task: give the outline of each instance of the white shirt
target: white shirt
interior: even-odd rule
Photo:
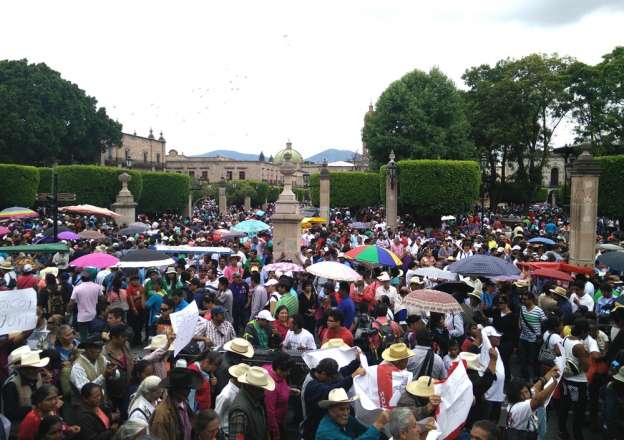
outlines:
[[[498,355],[496,366],[496,379],[489,388],[484,395],[485,399],[486,400],[494,402],[503,402],[505,398],[504,388],[505,376],[505,369],[498,348],[496,348]],[[489,353],[487,357],[489,362]]]
[[[390,299],[390,303],[392,306],[395,302],[396,298],[398,295],[396,288],[394,286],[390,286],[388,290],[385,289],[383,285],[382,285],[378,287],[377,288],[375,292],[375,300],[380,301],[382,296],[386,296]]]
[[[548,342],[548,349],[553,350],[554,350],[556,345],[561,343],[564,339],[557,333],[553,333],[551,338],[551,333],[550,331],[546,331],[543,336],[543,340]]]
[[[313,335],[306,329],[302,329],[300,333],[296,334],[292,330],[288,330],[283,343],[283,347],[287,350],[299,350],[302,346],[304,351],[309,350],[313,350],[317,349],[316,343],[315,343]]]
[[[527,399],[527,400],[513,404],[508,405],[507,427],[519,430],[533,432],[537,430],[538,424],[538,420],[531,407],[531,399]]]
[[[589,281],[586,281],[584,288],[585,296],[589,296],[588,295],[593,298],[594,297],[595,289],[593,283]]]
[[[149,425],[152,413],[154,412],[155,406],[142,396],[138,396],[132,404],[128,411],[129,416],[127,420],[138,420],[146,422]]]
[[[96,276],[96,283],[100,285],[102,285],[104,280],[111,272],[111,270],[109,269],[106,269],[99,271]]]
[[[232,381],[230,381],[216,398],[215,411],[218,415],[221,421],[221,429],[227,434],[229,431],[229,411],[230,407],[234,401],[240,390]]]
[[[585,347],[590,355],[592,354],[590,353],[599,353],[600,351],[597,341],[591,336],[589,334],[583,341]]]
[[[588,311],[592,312],[594,309],[594,302],[593,297],[587,294],[587,293],[580,297],[575,293],[571,293],[570,300],[572,308],[572,313],[574,313],[578,310],[579,306],[573,301],[578,298],[580,305],[587,307]]]
[[[450,313],[445,315],[445,326],[449,332],[450,337],[459,337],[463,336],[464,332],[464,327],[463,318],[461,313]]]
[[[91,382],[88,378],[86,372],[82,366],[79,362],[74,362],[70,374],[70,380],[73,385],[80,391],[85,384]],[[93,364],[95,371],[99,374],[92,382],[101,386],[104,387],[105,383],[104,371],[97,371],[97,363]],[[115,371],[116,378],[118,378],[120,374],[118,370]],[[87,362],[91,362],[87,358],[82,355],[79,355],[84,357]],[[104,366],[108,364],[108,362],[105,358]]]

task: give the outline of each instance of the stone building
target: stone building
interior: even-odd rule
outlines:
[[[135,132],[134,134],[122,133],[122,140],[120,145],[113,145],[102,152],[100,160],[101,165],[143,169],[155,171],[162,171],[166,170],[166,142],[161,131],[158,140],[154,136],[151,128],[147,137],[139,136]]]

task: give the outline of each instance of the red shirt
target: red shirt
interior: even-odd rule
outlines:
[[[205,373],[202,372],[198,365],[194,361],[188,368],[199,373],[203,380],[201,387],[196,390],[195,399],[197,403],[199,410],[203,410],[210,409],[212,405],[211,388],[210,381],[206,378]]]
[[[353,336],[351,332],[345,327],[341,326],[336,329],[331,329],[327,328],[322,331],[320,337],[322,345],[329,340],[337,338],[342,339],[348,346],[353,346]]]
[[[32,409],[24,418],[19,426],[18,436],[18,440],[34,440],[38,430],[40,424],[42,419],[38,411]]]
[[[16,288],[18,289],[22,289],[33,288],[37,286],[38,282],[37,278],[36,278],[31,274],[27,274],[29,275],[19,275],[16,280]]]

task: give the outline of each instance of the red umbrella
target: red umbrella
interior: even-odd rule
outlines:
[[[520,265],[533,269],[544,268],[557,270],[569,273],[576,273],[585,274],[589,275],[593,273],[593,268],[587,267],[578,266],[567,263],[561,262],[521,262]]]
[[[421,289],[409,293],[404,299],[404,304],[410,309],[417,313],[424,312],[449,313],[460,313],[462,310],[461,306],[453,296],[447,293],[440,291],[428,289]]]
[[[530,272],[531,277],[538,277],[549,278],[557,280],[564,281],[568,282],[572,280],[571,275],[565,272],[559,270],[547,268],[540,268]]]

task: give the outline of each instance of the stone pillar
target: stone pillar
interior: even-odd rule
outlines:
[[[114,219],[116,223],[121,226],[126,226],[136,221],[136,215],[135,211],[137,204],[134,200],[132,193],[128,190],[128,183],[132,178],[129,174],[124,172],[119,175],[118,178],[122,184],[122,187],[116,199],[116,202],[112,204],[113,210],[121,216]]]
[[[571,226],[569,248],[569,260],[571,264],[594,267],[597,218],[598,190],[600,170],[600,164],[594,160],[590,152],[590,145],[585,145],[582,153],[573,164],[571,175],[571,183],[570,220]]]
[[[330,173],[328,169],[326,160],[324,158],[320,173],[320,185],[319,216],[325,218],[329,220],[330,206]]]
[[[221,183],[218,190],[219,192],[219,197],[218,201],[219,207],[219,214],[223,216],[227,214],[227,206],[226,189],[224,180],[222,177]]]
[[[185,217],[191,217],[193,212],[192,197],[192,192],[189,192],[187,203],[187,204],[184,210],[183,215]]]
[[[398,168],[394,160],[396,156],[392,150],[389,156],[390,160],[387,165],[386,172],[386,201],[385,206],[387,227],[396,232],[397,224],[397,211],[398,189]]]
[[[251,211],[251,197],[247,195],[247,196],[244,197],[244,207],[245,211]]]
[[[299,204],[292,189],[292,180],[293,176],[297,166],[290,161],[291,157],[289,152],[283,155],[285,162],[281,165],[280,170],[284,177],[284,188],[277,201],[275,207],[275,212],[271,217],[273,228],[273,253],[274,261],[279,261],[283,259],[298,263],[300,251],[299,246],[301,230],[300,225],[301,216],[299,212]]]

